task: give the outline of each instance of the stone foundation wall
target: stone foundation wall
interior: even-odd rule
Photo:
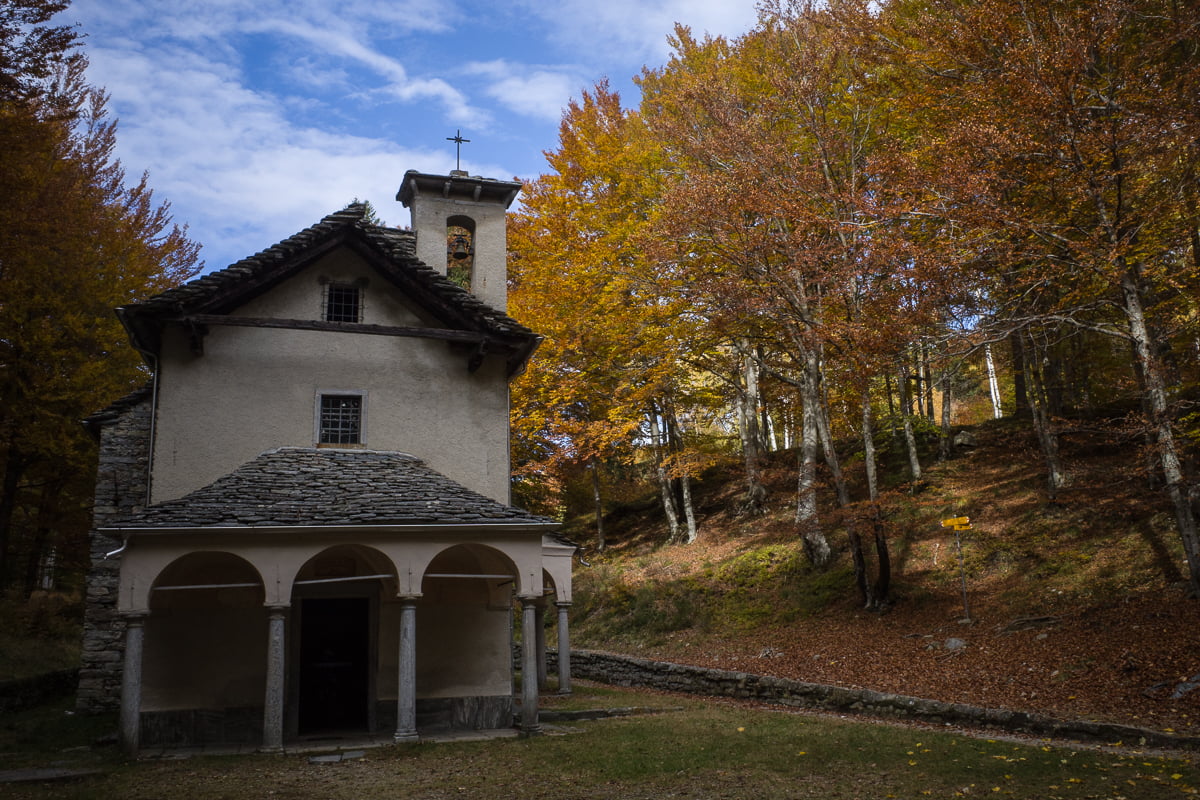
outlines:
[[[121,540],[99,533],[96,529],[142,507],[145,503],[150,444],[151,397],[148,390],[130,397],[128,405],[97,424],[101,425],[99,456],[90,547],[91,563],[87,585],[81,665],[76,709],[90,714],[119,708],[125,622],[117,614],[120,555],[105,559],[105,555],[121,547]]]
[[[642,687],[686,693],[735,698],[794,707],[886,717],[900,717],[938,723],[1000,729],[1053,737],[1109,742],[1122,741],[1131,745],[1176,748],[1200,748],[1200,737],[1184,736],[1118,724],[1085,720],[1064,720],[1030,712],[986,708],[873,691],[810,683],[742,672],[728,671],[654,661],[594,651],[571,650],[571,676],[621,686]],[[553,651],[547,653],[547,669],[556,671],[557,656]]]
[[[263,708],[210,709],[143,712],[140,718],[139,746],[144,750],[155,747],[194,747],[218,744],[257,745],[262,742]]]

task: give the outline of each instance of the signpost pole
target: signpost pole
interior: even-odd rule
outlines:
[[[971,530],[970,517],[957,517],[949,519],[942,520],[940,525],[944,528],[952,528],[955,532],[956,548],[960,570],[960,579],[964,610],[964,618],[966,622],[970,622],[971,618],[967,593],[967,586],[965,576],[965,562],[962,548],[961,531]]]

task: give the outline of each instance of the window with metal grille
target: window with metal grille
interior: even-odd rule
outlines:
[[[357,395],[322,395],[320,399],[319,444],[361,444],[362,397]]]
[[[360,287],[350,284],[328,283],[325,288],[324,320],[332,322],[345,322],[356,323],[361,322],[361,308]]]

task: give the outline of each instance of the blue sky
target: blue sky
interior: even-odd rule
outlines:
[[[147,170],[157,198],[170,201],[176,222],[188,224],[209,270],[220,268],[298,231],[356,198],[369,199],[389,224],[408,225],[408,211],[393,199],[405,169],[442,173],[454,168],[455,146],[445,139],[463,131],[462,167],[472,174],[502,179],[535,177],[547,169],[543,152],[556,147],[559,118],[568,101],[606,77],[629,106],[638,99],[630,79],[646,65],[659,66],[670,56],[666,38],[677,21],[696,32],[735,36],[749,29],[756,19],[753,0],[520,0],[507,3],[451,0],[76,0],[56,21],[79,23],[90,62],[89,80],[110,92],[110,111],[119,119],[118,156],[132,178]]]

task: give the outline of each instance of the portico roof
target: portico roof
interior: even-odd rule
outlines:
[[[286,447],[267,451],[226,476],[180,498],[153,505],[106,527],[120,529],[262,528],[344,526],[476,526],[485,525],[530,526],[547,532],[559,526],[555,521],[484,497],[426,466],[422,460],[403,453],[354,449]]]

